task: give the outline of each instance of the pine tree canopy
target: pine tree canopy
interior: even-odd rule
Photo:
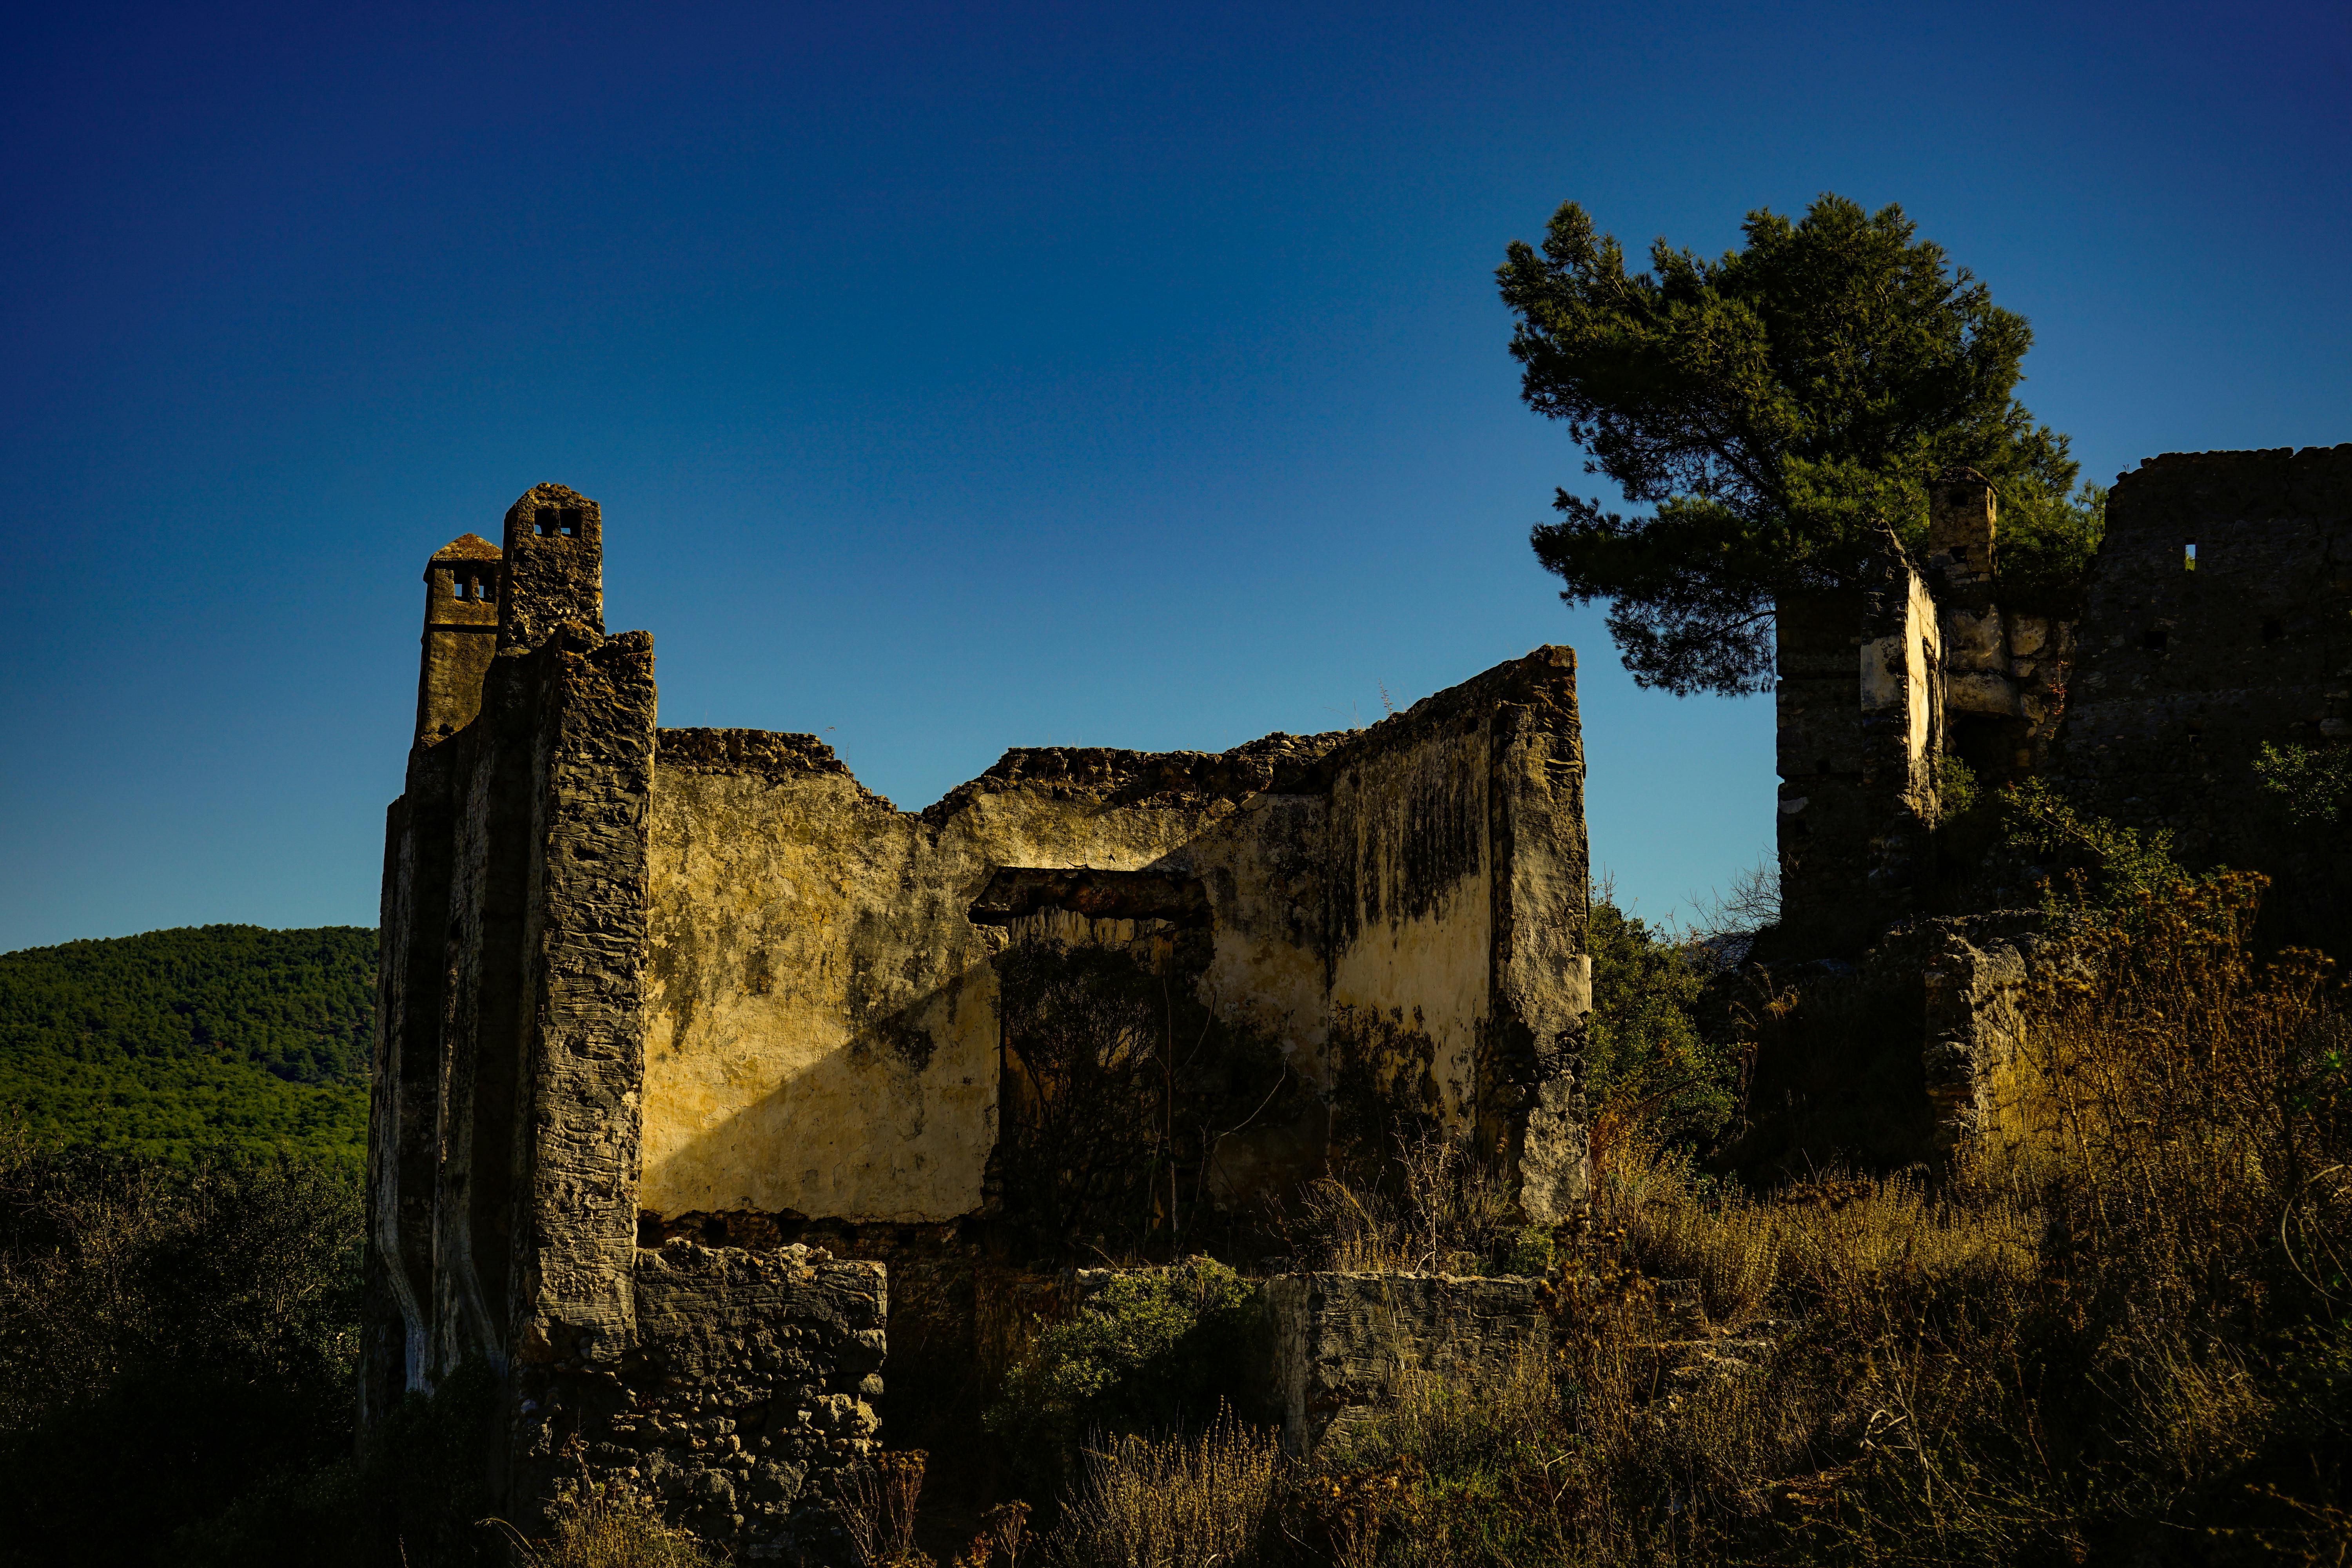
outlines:
[[[1601,473],[1651,515],[1627,517],[1560,489],[1554,504],[1561,519],[1534,528],[1532,545],[1571,604],[1609,600],[1608,624],[1628,669],[1643,687],[1737,694],[1770,689],[1773,605],[1781,595],[1850,587],[1890,532],[1908,548],[1924,543],[1928,482],[1962,466],[1990,479],[2000,493],[2003,574],[2026,590],[2063,589],[2085,566],[2100,524],[2100,493],[2068,500],[2077,468],[2063,437],[2037,423],[2013,395],[2032,331],[1892,205],[1872,215],[1852,201],[1824,194],[1797,223],[1762,208],[1747,216],[1744,247],[1712,262],[1655,241],[1647,273],[1628,274],[1622,247],[1572,202],[1554,214],[1541,251],[1514,241],[1497,275],[1503,299],[1518,318],[1510,349],[1524,367],[1521,396],[1536,412],[1562,420]]]

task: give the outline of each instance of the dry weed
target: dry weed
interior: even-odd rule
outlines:
[[[929,1563],[914,1546],[916,1515],[926,1470],[927,1454],[919,1450],[873,1453],[866,1463],[850,1470],[843,1484],[841,1497],[843,1521],[861,1568],[914,1568]]]
[[[1198,1435],[1124,1436],[1088,1453],[1084,1471],[1051,1546],[1055,1560],[1070,1568],[1238,1568],[1257,1562],[1283,1464],[1273,1435],[1239,1424],[1228,1410]]]
[[[693,1535],[666,1524],[655,1500],[618,1480],[566,1489],[549,1512],[549,1532],[540,1540],[528,1540],[500,1521],[517,1561],[526,1568],[718,1568],[728,1561],[725,1555]]]

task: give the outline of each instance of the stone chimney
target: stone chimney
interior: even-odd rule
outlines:
[[[604,630],[601,584],[601,514],[598,503],[560,484],[545,483],[534,487],[517,500],[506,514],[504,546],[506,591],[499,619],[498,647],[538,647],[565,621],[580,621],[601,636]]]
[[[503,574],[502,557],[497,545],[468,532],[449,542],[429,559],[424,575],[427,595],[424,623],[415,743],[429,747],[470,723],[479,710],[483,681],[496,647]]]

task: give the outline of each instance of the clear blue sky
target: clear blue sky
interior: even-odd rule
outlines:
[[[1797,210],[1822,190],[1905,208],[2037,329],[2024,397],[2102,478],[2158,451],[2352,441],[2352,37],[2343,5],[1148,5],[13,6],[0,34],[0,520],[11,568],[0,773],[0,949],[204,921],[374,923],[383,807],[401,786],[426,554],[547,479],[598,497],[607,517],[607,626],[656,634],[664,722],[820,731],[870,786],[917,808],[1019,743],[1211,748],[1371,719],[1548,640],[1582,656],[1593,852],[1645,912],[1663,915],[1765,853],[1772,800],[1769,701],[1679,700],[1632,688],[1593,611],[1568,613],[1524,542],[1557,483],[1590,486],[1565,436],[1522,408],[1491,269],[1570,197],[1622,239],[1725,249],[1749,207]]]

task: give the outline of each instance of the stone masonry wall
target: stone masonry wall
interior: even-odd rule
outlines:
[[[1322,764],[1329,782],[1328,969],[1335,1070],[1359,1081],[1337,1083],[1335,1138],[1361,1137],[1344,1124],[1349,1107],[1375,1097],[1456,1136],[1473,1133],[1507,1156],[1531,1216],[1561,1218],[1583,1200],[1586,1173],[1577,1051],[1591,997],[1590,961],[1583,952],[1590,874],[1583,825],[1583,763],[1572,651],[1551,647],[1420,702],[1334,750]]]
[[[877,1447],[888,1287],[882,1264],[837,1260],[824,1251],[793,1246],[764,1251],[708,1247],[679,1240],[635,1253],[631,1275],[638,1337],[624,1364],[584,1385],[549,1421],[557,1475],[625,1479],[659,1500],[666,1516],[751,1561],[843,1561],[847,1556],[835,1506],[842,1477]]]
[[[1392,1406],[1415,1378],[1429,1378],[1459,1392],[1491,1389],[1507,1382],[1523,1363],[1542,1367],[1549,1359],[1553,1336],[1543,1280],[1517,1278],[1486,1279],[1399,1272],[1324,1272],[1278,1275],[1264,1282],[1264,1308],[1271,1338],[1275,1390],[1281,1410],[1285,1449],[1296,1456],[1310,1456]]]
[[[2252,763],[2263,742],[2321,746],[2352,739],[2352,444],[2326,448],[2163,455],[2118,478],[2108,502],[2106,536],[2092,573],[2075,668],[2049,773],[2077,805],[2132,826],[2171,830],[2179,856],[2192,868],[2220,863],[2270,872],[2281,937],[2337,943],[2352,926],[2351,865],[2339,837],[2294,832],[2258,787]]]

